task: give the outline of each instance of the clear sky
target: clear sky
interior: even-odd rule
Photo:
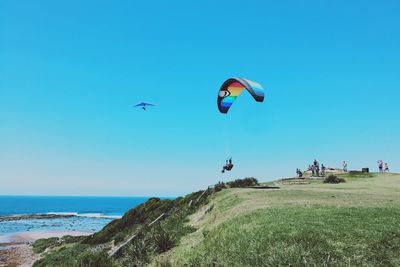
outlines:
[[[399,116],[400,78],[400,1],[260,1],[49,1],[25,1],[3,0],[0,4],[0,194],[101,195],[178,195],[188,193],[223,180],[253,176],[262,181],[295,174],[296,167],[304,169],[315,157],[328,166],[339,167],[342,160],[348,160],[350,170],[367,166],[376,170],[376,160],[383,159],[394,170],[399,170],[400,130]],[[266,93],[264,104],[256,103],[245,91],[232,107],[227,116],[219,113],[216,104],[217,93],[222,81],[234,75],[262,83]],[[220,170],[227,156],[232,156],[236,167],[223,177]],[[139,101],[155,102],[158,106],[145,112],[131,107]]]

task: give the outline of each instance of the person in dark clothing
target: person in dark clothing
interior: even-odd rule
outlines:
[[[296,173],[299,178],[302,178],[303,176],[303,174],[300,169],[296,169]]]
[[[225,166],[223,166],[222,173],[225,173],[225,171],[231,171],[233,167],[234,166],[232,162],[232,158],[231,158],[228,160],[227,158]]]
[[[311,166],[312,172],[312,176],[314,177],[316,173],[316,166],[314,165]]]
[[[324,176],[325,176],[326,168],[322,163],[321,165],[321,175]]]
[[[383,161],[381,160],[379,160],[378,163],[379,172],[382,173],[383,171]]]

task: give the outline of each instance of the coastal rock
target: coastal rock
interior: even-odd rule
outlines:
[[[65,218],[76,217],[76,215],[68,214],[28,214],[26,215],[20,215],[4,216],[0,216],[0,222],[9,221],[27,220],[38,219],[50,219]]]

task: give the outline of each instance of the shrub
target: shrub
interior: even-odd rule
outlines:
[[[123,257],[118,260],[121,266],[143,266],[148,264],[150,260],[150,256],[154,251],[154,250],[153,246],[143,239],[138,239],[140,240],[136,240],[130,244],[129,245],[126,249],[123,254]],[[139,234],[140,237],[143,238],[144,236]]]
[[[227,185],[232,188],[245,187],[249,187],[259,185],[258,181],[257,179],[253,177],[248,177],[250,178],[238,179],[234,180],[236,181],[228,182]]]
[[[62,244],[67,244],[79,242],[85,239],[87,237],[85,236],[76,236],[66,235],[60,238],[60,242],[62,242]]]
[[[167,251],[174,247],[176,241],[173,235],[170,234],[161,228],[159,228],[153,235],[153,240],[157,251],[162,253]]]
[[[344,183],[346,179],[338,177],[335,175],[330,175],[324,179],[324,183],[336,184],[340,183]]]
[[[81,266],[79,261],[81,260],[81,255],[88,253],[87,250],[88,246],[77,243],[73,245],[68,247],[64,246],[56,250],[51,251],[42,258],[36,261],[33,266],[36,267],[61,266]]]
[[[222,191],[220,190],[226,189],[226,186],[224,182],[218,182],[218,183],[214,185],[214,191],[217,192]]]
[[[124,241],[126,233],[125,235],[125,232],[119,232],[121,233],[116,234],[114,238],[114,244],[121,243],[123,241]]]
[[[56,246],[59,242],[59,238],[55,237],[51,237],[53,238],[49,238],[39,239],[33,243],[33,251],[38,254],[44,252],[47,248]]]
[[[105,252],[84,252],[78,259],[79,265],[82,267],[90,266],[103,267],[109,267],[113,265],[112,259],[109,258],[107,253]]]

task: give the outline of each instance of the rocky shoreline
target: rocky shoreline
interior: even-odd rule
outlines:
[[[34,262],[38,259],[38,256],[33,253],[32,247],[29,242],[12,242],[8,243],[0,243],[0,266],[32,266]]]
[[[9,221],[23,220],[42,219],[50,219],[67,218],[76,217],[76,215],[70,214],[25,214],[23,215],[14,215],[4,216],[0,216],[0,222]]]

